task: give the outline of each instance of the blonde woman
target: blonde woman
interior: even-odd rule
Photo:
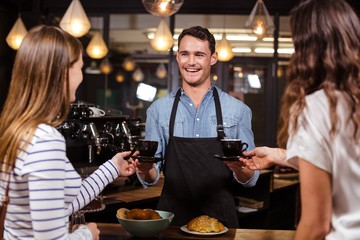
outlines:
[[[99,239],[99,231],[95,223],[90,223],[81,226],[72,233],[68,232],[69,216],[89,203],[102,191],[104,187],[120,175],[128,176],[136,172],[133,166],[122,158],[130,152],[119,153],[99,167],[94,173],[83,181],[66,156],[65,140],[56,128],[65,118],[69,110],[70,102],[75,101],[75,92],[82,80],[82,45],[78,40],[57,27],[47,26],[39,26],[30,30],[24,39],[16,56],[9,92],[0,119],[0,154],[1,168],[0,197],[4,195],[7,184],[7,180],[10,176],[9,191],[10,201],[7,210],[5,222],[4,239]]]

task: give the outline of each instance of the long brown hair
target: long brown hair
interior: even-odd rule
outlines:
[[[280,128],[278,136],[278,145],[285,148],[288,137],[288,133],[293,134],[297,129],[297,124],[298,118],[302,111],[306,107],[305,100],[305,96],[323,88],[329,102],[330,108],[329,116],[331,121],[331,126],[330,135],[333,136],[337,129],[338,116],[336,114],[337,98],[336,91],[340,91],[348,100],[349,108],[351,112],[349,120],[353,122],[355,127],[354,138],[358,135],[360,120],[360,64],[359,60],[360,46],[360,31],[358,30],[360,22],[356,14],[348,4],[343,0],[307,0],[300,3],[297,7],[292,10],[290,21],[295,50],[290,62],[287,74],[289,82],[282,99],[282,103],[280,117]],[[293,128],[289,129],[289,123]]]
[[[69,76],[69,68],[81,57],[82,51],[82,45],[78,40],[62,30],[56,27],[50,26],[37,26],[29,31],[26,35],[17,53],[13,68],[11,81],[7,98],[5,102],[3,110],[0,116],[0,160],[5,166],[6,171],[13,165],[20,150],[24,150],[31,140],[38,125],[42,123],[48,124],[52,126],[58,126],[66,117],[68,113],[70,105]]]

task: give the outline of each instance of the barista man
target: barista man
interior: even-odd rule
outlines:
[[[156,164],[137,162],[137,173],[141,182],[146,185],[156,184],[160,176],[159,171],[163,170],[165,180],[163,190],[157,208],[163,210],[173,212],[175,216],[172,225],[184,225],[193,218],[204,214],[216,218],[228,227],[238,227],[238,221],[234,199],[231,190],[231,186],[234,182],[247,187],[255,186],[260,172],[250,170],[239,161],[235,162],[223,162],[213,157],[222,152],[220,139],[226,137],[240,139],[248,144],[250,149],[254,148],[254,141],[251,126],[251,110],[245,104],[211,84],[210,75],[211,68],[217,61],[214,36],[205,28],[199,26],[195,26],[183,30],[178,39],[178,50],[176,58],[182,79],[181,87],[177,90],[154,102],[147,110],[146,128],[146,139],[159,141],[156,157],[164,157],[164,162]]]

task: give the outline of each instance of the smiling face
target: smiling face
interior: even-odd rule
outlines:
[[[182,38],[182,39],[179,45],[178,53],[176,58],[178,63],[179,68],[183,81],[183,87],[187,85],[192,87],[196,87],[200,85],[211,85],[210,76],[211,66],[217,62],[217,53],[211,54],[208,41],[200,39],[187,35]]]

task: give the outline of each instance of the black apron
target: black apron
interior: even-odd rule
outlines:
[[[185,138],[173,136],[176,113],[181,93],[179,89],[175,98],[170,119],[169,134],[169,143],[165,154],[164,173],[165,178],[164,185],[158,204],[157,209],[172,212],[176,215],[170,225],[181,226],[186,224],[193,218],[204,214],[216,218],[227,227],[238,228],[238,221],[235,203],[233,195],[231,191],[231,183],[233,180],[233,175],[231,171],[225,164],[214,157],[215,154],[223,153],[219,139],[224,137],[223,124],[222,119],[220,102],[216,88],[213,88],[213,95],[216,109],[218,137],[210,138]]]

